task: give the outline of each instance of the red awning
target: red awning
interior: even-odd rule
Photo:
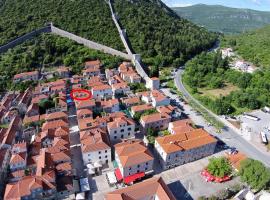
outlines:
[[[121,172],[119,168],[118,167],[115,171],[115,175],[118,181],[121,181],[123,178]]]
[[[136,180],[145,176],[145,173],[143,172],[139,172],[141,173],[137,173],[133,175],[129,176],[128,175],[125,179],[124,177],[124,183],[128,184],[135,181]]]

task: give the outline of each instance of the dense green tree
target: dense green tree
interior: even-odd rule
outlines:
[[[142,0],[129,1],[125,0],[114,0],[114,7],[120,18],[120,21],[126,29],[132,46],[136,53],[142,54],[143,59],[147,60],[148,64],[160,67],[166,67],[169,65],[178,64],[174,66],[177,67],[189,58],[198,53],[213,46],[217,38],[216,34],[207,32],[205,28],[197,26],[184,19],[179,17],[167,7],[159,0],[148,1]],[[179,60],[175,61],[176,57]],[[155,59],[148,59],[153,58]]]
[[[45,114],[47,109],[49,109],[55,107],[55,103],[52,98],[47,98],[49,99],[44,99],[42,100],[38,103],[39,107],[40,114]]]
[[[256,160],[251,159],[247,159],[243,161],[242,161],[240,165],[239,175],[240,175],[242,181],[246,182],[248,184],[254,189],[258,190],[265,189],[269,189],[270,183],[270,169],[265,167],[261,162]]]
[[[66,0],[57,1],[53,0],[29,0],[25,1],[21,0],[5,0],[3,5],[0,9],[0,45],[4,44],[26,33],[42,27],[49,22],[53,22],[54,25],[73,33],[97,42],[122,50],[124,49],[114,23],[111,17],[109,7],[104,0],[78,0],[74,1]],[[47,45],[47,54],[54,54],[56,49],[48,43]],[[62,50],[65,51],[64,47]]]
[[[228,160],[224,157],[220,157],[218,158],[211,158],[209,159],[209,163],[207,167],[207,170],[213,175],[217,177],[221,177],[228,176],[231,174],[232,170],[231,166]]]

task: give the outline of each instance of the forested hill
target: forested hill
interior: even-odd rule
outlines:
[[[247,9],[240,9],[227,7],[216,5],[209,5],[200,4],[187,7],[178,7],[172,9],[180,16],[190,20],[195,23],[199,25],[204,26],[208,29],[212,31],[222,32],[226,34],[242,33],[245,31],[260,28],[270,23],[270,12],[266,12],[258,11]]]
[[[176,66],[190,57],[213,45],[216,39],[216,35],[210,33],[206,30],[197,26],[190,22],[177,16],[174,12],[159,0],[135,0],[131,1],[125,0],[114,0],[114,5],[120,17],[120,20],[126,29],[136,53],[141,53],[148,63],[161,66],[167,66],[173,63]],[[1,8],[0,17],[0,45],[4,44],[11,40],[32,30],[42,26],[48,22],[52,22],[57,26],[68,31],[84,37],[93,40],[120,50],[124,49],[112,20],[109,7],[104,0],[63,0],[59,1],[51,0],[1,0],[5,2]]]
[[[89,39],[121,50],[124,49],[115,26],[111,18],[111,14],[108,6],[104,0],[30,0],[0,0],[0,5],[2,1],[4,3],[0,10],[0,46],[15,38],[42,26],[49,22],[53,22],[56,26]]]
[[[162,66],[167,66],[173,63],[174,67],[182,63],[192,56],[212,46],[216,39],[216,35],[207,31],[206,29],[201,28],[185,19],[179,17],[158,0],[134,0],[130,1],[124,0],[114,0],[114,7],[120,18],[120,21],[126,29],[133,48],[136,52],[141,53],[146,63]]]
[[[221,45],[225,47],[233,47],[233,49],[237,51],[244,59],[252,62],[259,67],[263,67],[269,69],[270,69],[270,25],[260,29],[242,34],[233,36],[225,36],[225,37],[222,41]]]

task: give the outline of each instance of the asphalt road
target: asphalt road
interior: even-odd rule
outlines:
[[[215,135],[225,142],[228,146],[235,147],[240,151],[244,153],[248,156],[254,159],[258,160],[262,162],[267,166],[270,167],[270,155],[261,151],[255,147],[242,137],[234,130],[230,127],[229,126],[225,126],[225,128],[221,130],[221,133],[217,134],[216,132],[210,131],[211,134]],[[185,96],[185,98],[193,100],[196,103],[203,107],[205,107],[199,103],[195,98],[193,98],[185,88],[182,83],[182,81],[181,77],[184,71],[183,69],[179,69],[176,73],[174,78],[177,89]],[[210,115],[211,115],[220,120],[220,117],[216,115],[210,111],[206,109]],[[205,122],[203,126],[207,128],[207,122]]]

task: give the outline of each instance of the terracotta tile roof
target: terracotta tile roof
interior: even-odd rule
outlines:
[[[138,97],[133,97],[129,98],[126,98],[122,99],[122,102],[127,105],[133,105],[141,103],[140,102],[140,98]]]
[[[19,200],[23,197],[28,196],[30,196],[32,191],[35,189],[42,189],[45,191],[50,189],[54,189],[56,188],[55,184],[45,180],[45,179],[41,177],[31,176],[27,176],[25,177],[24,177],[19,181],[15,183],[11,183],[6,185],[6,188],[4,198],[6,200]]]
[[[114,106],[118,104],[119,104],[119,100],[117,99],[111,99],[107,100],[101,101],[101,106],[104,108],[109,108]]]
[[[61,163],[57,165],[56,166],[56,170],[59,172],[67,171],[71,171],[72,170],[72,166],[70,162],[64,162],[66,163]]]
[[[98,125],[92,117],[87,117],[89,118],[84,118],[78,119],[78,124],[80,131],[86,130]]]
[[[9,177],[10,179],[19,178],[25,177],[25,170],[18,170],[14,172],[11,172],[9,175]]]
[[[17,73],[14,77],[14,79],[18,79],[29,76],[38,75],[38,71],[33,71],[29,72],[25,72],[18,74]]]
[[[184,120],[179,120],[172,122],[169,123],[171,124],[173,128],[182,127],[187,125],[191,125],[192,123],[193,122],[189,119],[182,119]]]
[[[61,119],[62,120],[58,120],[47,122],[45,122],[42,126],[42,131],[45,131],[49,129],[56,129],[60,127],[68,127],[68,123],[64,121]]]
[[[5,144],[12,145],[12,144],[15,139],[15,135],[19,128],[20,128],[19,125],[21,124],[21,120],[19,116],[16,116],[10,123],[8,129],[5,130],[5,134],[0,136],[0,140],[2,144]]]
[[[115,145],[114,144],[116,154],[118,155],[121,163],[123,167],[128,167],[132,166],[149,161],[151,161],[154,159],[152,155],[148,149],[144,145],[142,141],[138,140],[128,140],[124,141]]]
[[[240,169],[240,165],[241,161],[245,160],[246,158],[247,160],[247,156],[244,154],[240,152],[236,153],[238,154],[229,154],[231,155],[227,154],[226,157],[227,157],[229,161],[236,170],[239,170]]]
[[[15,144],[14,144],[12,148],[12,150],[20,149],[19,150],[27,149],[27,145],[26,142],[19,142]]]
[[[92,130],[84,131],[80,133],[81,142],[82,146],[81,147],[83,153],[97,151],[101,150],[110,149],[110,143],[107,134],[107,132],[103,131],[100,129],[94,129]]]
[[[83,69],[83,73],[88,73],[95,72],[99,72],[100,70],[99,66],[94,66],[96,67],[89,67],[84,70]]]
[[[40,119],[40,115],[34,115],[36,116],[29,117],[25,116],[23,122],[23,124],[27,124],[33,122],[38,122]]]
[[[172,114],[172,113],[176,108],[170,105],[166,106],[159,106],[157,107],[157,111],[161,113],[166,113],[170,115]]]
[[[71,155],[69,150],[64,150],[66,151],[62,151],[51,155],[52,157],[53,162],[57,163],[55,162],[67,161],[71,161]]]
[[[77,117],[80,118],[84,118],[86,116],[92,116],[93,114],[92,110],[87,108],[83,109],[77,110]]]
[[[96,103],[94,99],[88,99],[90,100],[80,101],[75,101],[76,106],[77,110],[85,108],[90,108],[90,109],[96,106]]]
[[[92,90],[95,91],[105,90],[109,90],[112,89],[110,85],[104,84],[102,85],[100,85],[92,87]]]
[[[150,104],[142,104],[144,105],[139,105],[133,106],[131,107],[131,111],[135,113],[138,112],[145,112],[143,111],[154,109],[154,107]]]
[[[94,66],[100,66],[101,64],[100,60],[96,60],[92,61],[87,61],[85,62],[85,66],[91,66],[89,67]]]
[[[32,99],[32,103],[38,103],[42,100],[44,99],[48,99],[50,97],[47,95],[41,94],[33,98]]]
[[[67,120],[68,116],[65,112],[59,111],[60,112],[49,113],[51,114],[46,114],[45,119],[46,120],[51,120],[60,119]]]
[[[217,140],[207,132],[203,129],[196,129],[194,130],[189,132],[185,132],[179,133],[173,135],[169,135],[161,137],[156,138],[156,140],[166,153],[172,153],[174,152],[187,150],[195,148],[209,144],[218,142],[217,141]]]
[[[155,101],[160,102],[158,101],[162,101],[168,98],[160,91],[158,90],[152,90],[150,94],[153,99],[155,99]]]
[[[146,115],[141,117],[141,122],[142,120],[145,124],[152,123],[163,120],[167,119],[165,120],[168,120],[172,118],[166,113],[152,113],[154,114]]]
[[[27,156],[26,152],[22,152],[24,153],[12,154],[10,161],[11,164],[17,164],[22,162],[26,162],[26,154]]]
[[[119,128],[121,124],[122,125],[126,125],[128,126],[132,125],[135,125],[135,123],[133,119],[128,118],[124,116],[124,117],[115,118],[113,121],[108,123],[107,126],[108,129],[112,129]]]
[[[184,120],[179,120],[174,122],[170,122],[171,126],[172,126],[172,130],[174,134],[185,132],[188,132],[194,130],[194,128],[192,126],[192,121],[190,119],[186,119]]]
[[[59,137],[68,136],[69,132],[69,128],[67,127],[60,127],[56,129],[55,132],[55,137]]]
[[[112,89],[116,90],[119,89],[125,89],[129,87],[127,83],[125,82],[120,82],[122,83],[118,83],[112,84]]]
[[[148,179],[144,181],[125,188],[116,190],[107,194],[105,198],[107,200],[132,200],[143,199],[147,199],[151,196],[155,196],[159,198],[157,199],[164,200],[176,200],[172,193],[161,177],[153,177],[155,178]]]

